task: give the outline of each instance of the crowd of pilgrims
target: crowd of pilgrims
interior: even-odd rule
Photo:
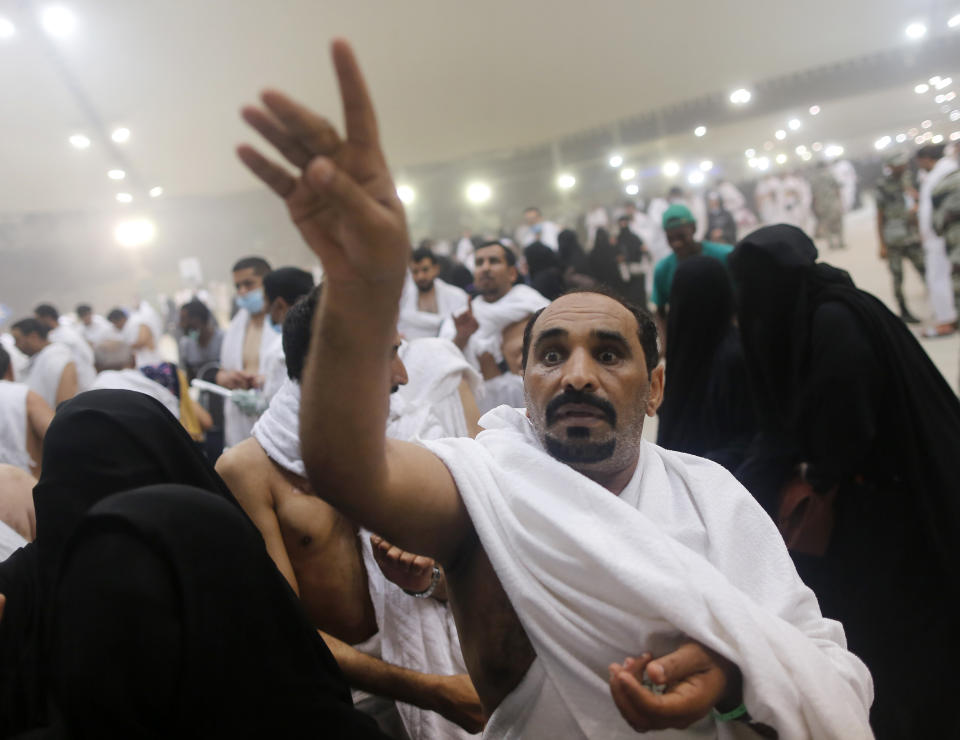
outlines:
[[[313,494],[298,444],[300,386],[320,293],[310,272],[247,256],[234,264],[235,310],[224,328],[202,292],[164,318],[147,302],[101,316],[83,304],[69,318],[47,303],[12,325],[0,352],[0,539],[4,561],[0,565],[0,737],[276,737],[313,732],[318,737],[459,737],[480,731],[487,718],[456,639],[442,568],[352,524]],[[666,379],[657,432],[658,446],[715,461],[735,475],[779,527],[800,577],[814,592],[824,616],[842,622],[849,650],[867,664],[873,680],[872,729],[881,738],[959,737],[960,725],[948,697],[960,645],[949,605],[956,596],[960,403],[905,324],[841,270],[822,262],[806,228],[839,247],[843,237],[817,228],[806,190],[775,214],[775,193],[797,184],[767,180],[755,188],[761,225],[734,185],[722,182],[699,201],[676,189],[642,209],[626,202],[610,224],[606,209],[590,210],[579,230],[562,228],[531,207],[513,238],[464,238],[455,244],[425,240],[412,250],[391,363],[388,436],[405,440],[477,436],[485,413],[502,405],[523,408],[529,325],[551,301],[572,291],[599,291],[654,317]],[[825,222],[844,212],[844,183],[828,172],[833,202],[817,206]],[[168,335],[177,337],[177,357],[162,349]]]

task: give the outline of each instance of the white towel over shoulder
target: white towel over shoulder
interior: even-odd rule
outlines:
[[[408,271],[401,300],[398,324],[398,330],[408,340],[437,336],[444,321],[452,315],[460,313],[465,310],[469,298],[466,292],[437,278],[434,282],[434,288],[438,312],[434,313],[422,311],[418,307],[419,291]]]
[[[496,709],[486,729],[489,737],[636,738],[609,696],[607,665],[650,650],[656,656],[670,651],[689,636],[731,660],[742,670],[745,704],[755,720],[773,726],[784,739],[849,740],[872,737],[867,720],[873,684],[865,665],[847,650],[842,625],[822,617],[814,594],[800,581],[776,527],[747,491],[721,466],[644,442],[636,475],[618,497],[544,453],[529,421],[520,411],[501,406],[480,419],[484,430],[475,441],[459,439],[424,442],[451,470],[481,542],[538,656],[519,687]],[[733,728],[706,719],[687,732],[662,734],[667,737],[729,736]]]

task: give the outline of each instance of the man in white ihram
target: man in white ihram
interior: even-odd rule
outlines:
[[[299,420],[303,457],[312,485],[341,512],[402,548],[433,557],[444,565],[465,661],[489,718],[486,736],[511,738],[621,738],[642,730],[679,729],[662,737],[732,737],[760,722],[787,738],[870,738],[867,714],[873,685],[864,665],[845,649],[841,625],[821,617],[815,597],[800,581],[775,526],[745,490],[721,468],[700,458],[665,451],[640,439],[644,414],[654,414],[663,392],[663,368],[651,368],[655,336],[649,318],[602,294],[584,293],[559,298],[536,318],[528,335],[524,381],[528,414],[502,407],[484,416],[477,440],[440,440],[420,446],[384,438],[390,351],[409,249],[405,216],[382,152],[373,108],[357,63],[347,42],[337,41],[332,48],[344,104],[347,138],[342,140],[330,123],[274,90],[263,94],[270,124],[259,128],[297,170],[296,177],[247,145],[237,150],[245,164],[285,201],[291,218],[325,267],[325,289],[309,352]],[[663,686],[663,694],[646,687],[644,682]]]

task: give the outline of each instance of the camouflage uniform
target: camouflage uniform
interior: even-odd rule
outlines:
[[[888,264],[892,277],[895,296],[902,309],[904,302],[902,286],[904,277],[903,268],[903,258],[908,259],[914,266],[922,278],[925,272],[924,256],[915,209],[915,196],[910,193],[915,192],[909,171],[904,171],[901,176],[891,175],[883,177],[876,187],[876,204],[882,218],[882,237],[887,249]]]
[[[944,237],[948,256],[953,267],[952,278],[955,302],[960,311],[960,169],[944,178],[932,192],[933,212],[933,225],[937,234]]]
[[[812,207],[817,220],[817,236],[826,237],[829,249],[844,248],[843,227],[843,204],[840,191],[840,187],[829,168],[825,167],[816,168],[810,179],[810,183],[812,194]]]

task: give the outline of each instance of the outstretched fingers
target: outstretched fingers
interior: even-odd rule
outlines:
[[[336,154],[342,144],[342,140],[329,121],[283,93],[275,90],[267,90],[262,93],[261,98],[264,104],[285,129],[287,134],[312,155],[332,156]]]
[[[301,169],[306,166],[313,155],[309,150],[287,132],[285,128],[268,113],[254,106],[245,106],[241,112],[243,119],[257,131],[279,151],[289,163]]]
[[[237,147],[237,153],[242,162],[261,180],[281,198],[286,199],[292,194],[296,187],[296,180],[281,166],[265,157],[252,147],[244,144]]]
[[[377,123],[372,101],[364,78],[350,44],[345,39],[335,39],[332,45],[332,55],[338,79],[344,110],[347,140],[361,146],[379,149],[379,141]]]

